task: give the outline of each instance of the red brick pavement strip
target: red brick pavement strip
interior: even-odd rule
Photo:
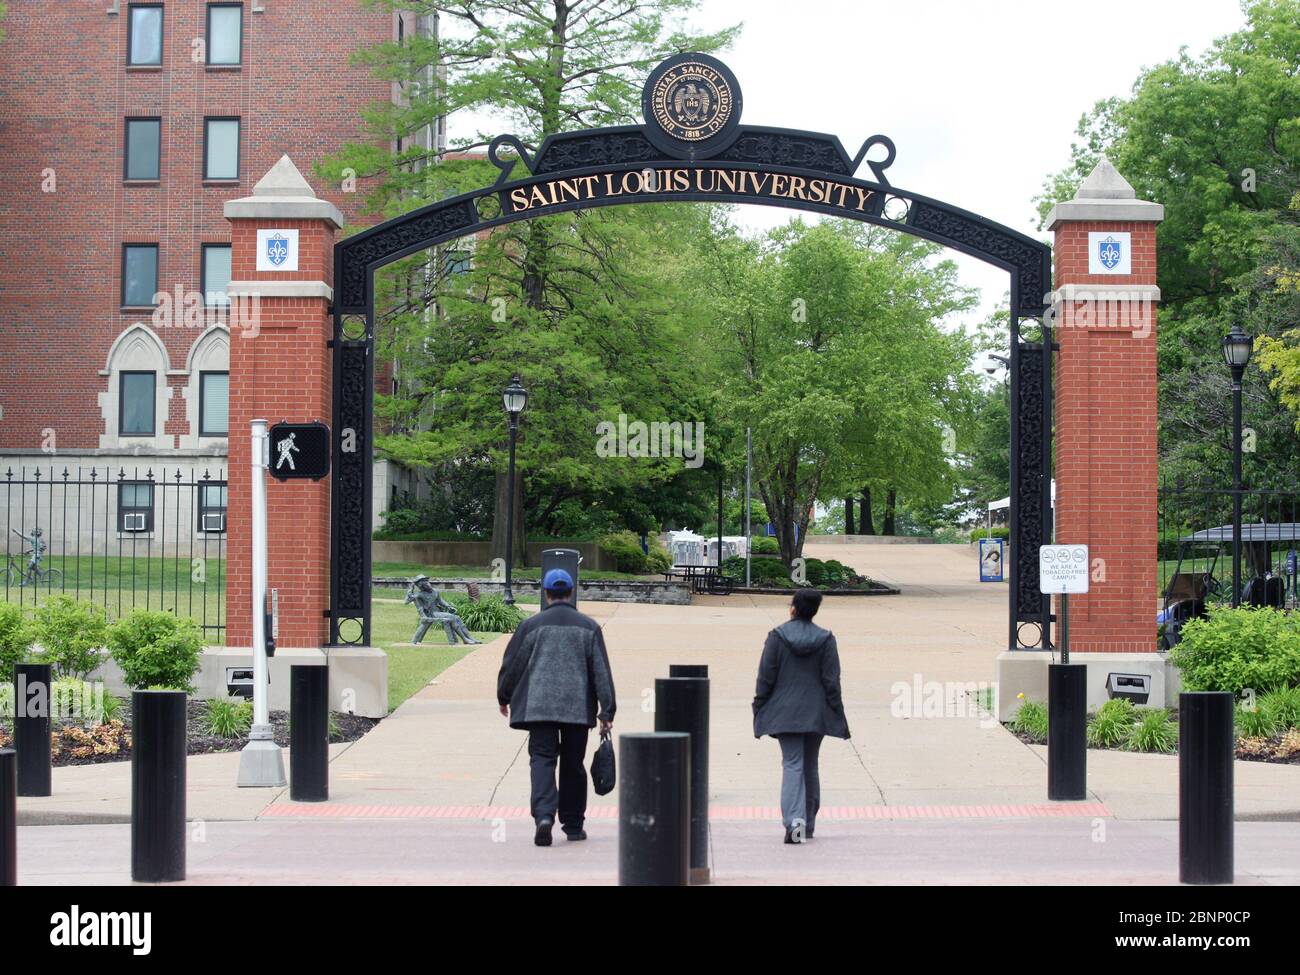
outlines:
[[[1103,803],[1078,803],[1056,804],[913,805],[852,807],[828,806],[819,810],[819,818],[823,820],[979,819],[1052,818],[1110,818],[1111,814]],[[465,820],[531,819],[527,806],[457,806],[284,803],[269,806],[260,818],[409,819]],[[720,821],[761,820],[779,819],[781,814],[777,807],[712,806],[709,819]],[[608,820],[617,819],[617,806],[598,806],[587,809],[587,819]]]

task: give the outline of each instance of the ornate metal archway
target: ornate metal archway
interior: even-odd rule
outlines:
[[[963,209],[891,185],[885,174],[897,155],[893,142],[883,135],[870,136],[852,157],[834,135],[740,124],[741,88],[724,64],[704,54],[681,54],[662,63],[649,75],[643,97],[645,124],[568,132],[548,138],[534,156],[515,136],[499,136],[487,153],[500,174],[493,185],[426,206],[339,242],[335,248],[334,447],[331,549],[331,642],[365,644],[370,640],[370,534],[372,499],[375,273],[383,266],[431,246],[521,220],[573,210],[646,202],[724,202],[779,206],[863,221],[921,237],[975,257],[1010,273],[1011,529],[1009,647],[1049,645],[1050,601],[1038,591],[1038,546],[1051,538],[1052,341],[1047,316],[1051,286],[1051,253],[1048,245]],[[854,178],[864,164],[874,179]],[[520,165],[529,175],[511,180]],[[884,158],[867,158],[877,148]]]

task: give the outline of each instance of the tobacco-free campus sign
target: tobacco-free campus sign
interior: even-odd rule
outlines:
[[[329,428],[320,422],[299,424],[281,423],[272,427],[269,432],[269,471],[279,480],[300,479],[318,480],[327,476],[330,468],[331,444]]]
[[[1039,550],[1039,585],[1041,593],[1054,594],[1088,593],[1089,588],[1089,562],[1087,545],[1042,545]]]

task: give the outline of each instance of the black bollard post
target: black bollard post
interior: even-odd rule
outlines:
[[[1087,667],[1083,664],[1050,664],[1049,669],[1048,780],[1048,800],[1081,800],[1086,798],[1087,745],[1086,740]]]
[[[131,847],[131,875],[133,881],[151,883],[184,880],[186,865],[186,765],[187,746],[186,715],[187,697],[185,692],[169,690],[149,691],[135,690],[132,695],[133,727]]]
[[[52,795],[51,740],[52,677],[50,664],[22,663],[15,666],[14,748],[17,754],[17,795],[31,797],[43,797]]]
[[[655,681],[655,732],[686,732],[691,736],[690,757],[691,822],[690,827],[690,880],[692,884],[706,884],[710,882],[708,855],[709,824],[708,810],[709,722],[709,680],[696,677],[672,677]]]
[[[292,665],[291,669],[290,688],[290,797],[293,801],[311,802],[326,801],[328,797],[328,667],[319,665]]]
[[[656,732],[623,735],[619,736],[619,884],[625,886],[651,885],[688,886],[690,855],[690,736],[684,733]]]
[[[669,678],[700,678],[707,679],[709,676],[708,669],[708,665],[689,665],[675,664],[670,666],[669,671]]]
[[[1230,692],[1184,692],[1179,695],[1179,833],[1180,881],[1189,884],[1231,884],[1234,879],[1234,820],[1233,767],[1235,747],[1233,719],[1234,697]]]
[[[0,749],[0,887],[12,887],[17,885],[16,826],[17,822],[17,753],[12,749]]]

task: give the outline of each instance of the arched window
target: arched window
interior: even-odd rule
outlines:
[[[98,396],[104,425],[99,444],[101,448],[145,446],[165,449],[174,443],[165,430],[171,391],[166,379],[170,369],[167,351],[159,337],[143,323],[135,323],[118,336],[109,352],[105,367],[99,374],[106,379],[106,387]]]

